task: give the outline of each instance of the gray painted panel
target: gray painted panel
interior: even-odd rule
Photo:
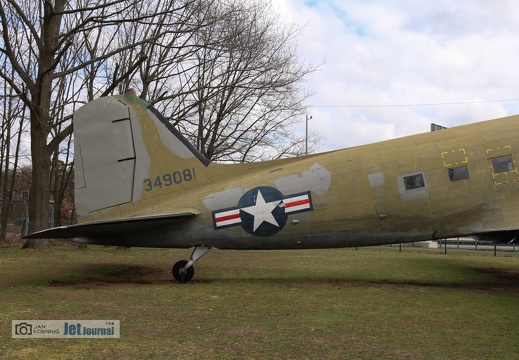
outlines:
[[[78,212],[81,216],[89,212],[113,206],[132,201],[134,170],[135,172],[135,156],[128,107],[111,97],[97,99],[82,107],[74,114],[75,142],[79,145],[84,173],[84,181],[87,187],[76,189],[76,203],[80,205]]]
[[[376,187],[381,186],[385,184],[384,175],[384,173],[382,172],[377,172],[379,173],[368,174],[368,178],[370,185],[370,187]]]

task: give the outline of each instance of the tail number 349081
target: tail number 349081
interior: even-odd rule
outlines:
[[[196,173],[194,168],[189,169],[185,169],[180,171],[175,171],[172,173],[168,173],[158,176],[154,179],[146,178],[143,182],[145,187],[144,190],[146,191],[150,191],[156,188],[168,187],[174,185],[178,185],[184,182],[188,182],[196,180]]]

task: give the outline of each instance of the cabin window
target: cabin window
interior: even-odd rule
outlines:
[[[409,175],[403,177],[404,185],[406,190],[410,190],[424,187],[425,185],[424,178],[422,173],[418,173],[418,174]]]
[[[494,185],[501,185],[519,181],[519,174],[512,155],[506,155],[489,159],[491,167]]]
[[[462,165],[464,166],[459,166],[451,168],[448,168],[448,174],[451,182],[456,181],[464,180],[469,178],[469,174],[468,169],[466,165]]]
[[[424,172],[412,174],[397,177],[397,181],[398,187],[402,201],[407,201],[411,200],[424,199],[429,197],[429,193],[426,182],[426,176]]]
[[[506,156],[504,156],[496,158],[491,159],[494,174],[502,173],[512,171],[514,170],[514,166],[511,154]]]

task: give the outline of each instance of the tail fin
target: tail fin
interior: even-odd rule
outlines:
[[[155,109],[143,100],[138,98],[133,90],[129,90],[123,95],[99,98],[82,107],[73,114],[75,144],[75,198],[78,214],[83,217],[95,211],[133,202],[200,185],[210,181],[207,168],[209,161],[197,150]]]

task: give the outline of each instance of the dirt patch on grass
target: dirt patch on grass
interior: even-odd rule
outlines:
[[[86,276],[82,278],[66,279],[49,281],[48,285],[57,287],[64,286],[69,287],[86,288],[123,285],[153,285],[168,284],[170,285],[181,284],[172,278],[171,272],[166,269],[135,265],[127,266],[107,266],[104,270],[92,265],[77,271]],[[515,291],[519,292],[519,268],[483,267],[473,269],[482,274],[491,275],[494,279],[490,281],[486,278],[479,283],[465,284],[467,283],[454,283],[450,284],[421,282],[391,281],[375,281],[374,283],[382,285],[414,286],[431,287],[458,288],[478,290],[501,291]],[[199,280],[193,279],[188,284],[210,283],[210,280]],[[276,282],[276,279],[261,279],[261,281]],[[338,279],[333,279],[332,283],[337,283]],[[319,280],[324,284],[327,280]],[[256,280],[250,279],[251,283]],[[365,284],[365,280],[361,283]]]
[[[490,290],[519,291],[519,268],[513,268],[482,267],[479,268],[474,268],[474,270],[480,273],[492,275],[496,280],[496,282],[488,283],[476,284],[474,287],[479,289]]]
[[[458,289],[475,290],[519,292],[519,268],[503,267],[473,267],[474,270],[482,275],[481,282],[473,283],[437,283],[409,281],[386,281],[374,282],[376,283],[401,286],[436,287]],[[490,281],[487,277],[483,277],[484,274],[490,275],[494,278]]]
[[[484,267],[482,268],[477,268],[475,269],[477,272],[490,274],[503,279],[509,280],[516,283],[517,284],[519,284],[519,268],[504,268],[488,267]]]
[[[133,284],[137,285],[154,284],[175,283],[171,275],[167,273],[164,269],[160,269],[142,266],[124,266],[116,269],[108,269],[104,272],[100,272],[99,269],[95,269],[98,275],[94,276],[88,276],[84,278],[77,279],[55,280],[50,281],[47,285],[54,286],[59,286],[87,288],[101,286],[113,286],[123,284]],[[87,269],[83,271],[87,275],[92,272]]]

